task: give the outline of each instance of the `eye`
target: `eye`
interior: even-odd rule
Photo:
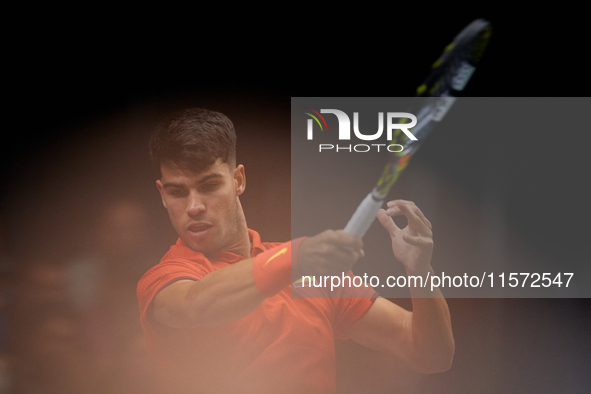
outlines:
[[[208,183],[201,186],[200,189],[203,192],[211,192],[217,189],[217,188],[219,184],[214,182],[210,182],[212,183]]]
[[[173,189],[169,194],[173,197],[174,197],[178,198],[183,197],[187,194],[185,190],[179,189]]]

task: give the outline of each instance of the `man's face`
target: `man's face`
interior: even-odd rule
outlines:
[[[243,192],[245,187],[244,167],[240,165],[231,170],[229,163],[223,163],[218,158],[216,162],[202,171],[197,172],[172,166],[161,165],[161,171],[162,175],[161,179],[156,181],[164,205],[168,212],[172,224],[182,241],[193,250],[209,255],[222,250],[232,251],[232,246],[240,242],[240,238],[242,234],[240,226],[242,213],[238,199]]]

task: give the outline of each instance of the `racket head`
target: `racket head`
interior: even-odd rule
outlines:
[[[373,193],[375,199],[384,199],[392,186],[406,167],[410,159],[433,129],[437,121],[441,121],[457,97],[465,87],[475,70],[482,57],[489,42],[492,32],[492,25],[484,19],[476,19],[463,29],[444,50],[438,59],[431,65],[431,71],[427,77],[417,89],[413,105],[408,111],[416,116],[417,124],[411,131],[417,139],[413,140],[399,129],[394,130],[390,144],[402,145],[403,149],[399,152],[389,154],[389,160],[384,168]],[[400,119],[400,123],[407,123],[405,119]]]
[[[417,97],[440,97],[449,95],[455,96],[463,90],[482,57],[489,42],[492,32],[492,25],[487,21],[483,19],[477,19],[472,22],[462,30],[444,50],[440,57],[431,65],[432,69],[428,76],[417,89],[416,94]]]

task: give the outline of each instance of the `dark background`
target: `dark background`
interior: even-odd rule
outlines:
[[[85,251],[86,239],[105,204],[120,198],[139,199],[152,215],[156,252],[164,252],[174,238],[158,199],[149,168],[146,139],[162,110],[196,104],[226,111],[236,122],[249,177],[244,203],[250,226],[259,230],[265,239],[289,239],[289,145],[289,99],[294,96],[410,96],[442,49],[460,29],[476,17],[488,18],[494,25],[493,39],[482,63],[465,92],[468,97],[585,97],[590,83],[584,57],[587,37],[578,9],[491,7],[483,5],[449,6],[440,10],[389,11],[377,6],[369,12],[324,13],[302,16],[295,36],[278,34],[281,23],[274,18],[240,25],[205,11],[190,22],[176,23],[165,14],[159,17],[169,23],[148,23],[138,10],[123,13],[101,10],[81,13],[79,18],[50,18],[41,10],[14,13],[21,22],[7,43],[4,125],[1,169],[0,222],[6,253],[17,266],[41,259],[62,263]],[[585,392],[589,391],[591,306],[587,299],[449,299],[457,343],[456,358],[451,372],[429,376],[415,375],[396,363],[350,343],[339,344],[339,389],[345,392]],[[512,227],[530,248],[541,250],[556,258],[588,260],[589,167],[585,159],[589,138],[584,130],[557,130],[551,135],[532,135],[535,130],[505,137],[500,172],[507,177],[504,205]],[[486,189],[481,170],[497,157],[493,153],[481,154],[468,152],[469,167],[450,162],[444,170],[465,192],[477,199],[485,196]],[[478,140],[484,149],[499,143],[488,136],[489,141]],[[435,149],[427,160],[442,163]],[[334,25],[326,19],[344,21]]]

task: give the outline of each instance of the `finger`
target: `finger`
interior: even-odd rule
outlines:
[[[335,248],[340,250],[340,251],[344,252],[343,254],[339,254],[339,259],[343,259],[348,260],[352,259],[356,261],[360,258],[365,257],[365,253],[363,249],[354,249],[350,247],[346,246],[342,246],[334,245]]]
[[[411,202],[410,201],[411,204],[410,208],[423,222],[431,231],[432,229],[432,225],[430,221],[426,218],[424,214],[419,207],[415,204]]]
[[[358,249],[354,250],[348,247],[344,247],[341,249],[343,249],[349,253],[350,253],[347,257],[348,260],[350,255],[351,259],[351,263],[350,266],[351,266],[356,263],[358,259],[365,257],[365,253],[363,249]]]
[[[421,218],[419,214],[415,212],[412,208],[406,209],[402,209],[398,207],[387,208],[386,213],[391,217],[405,216],[411,225],[411,229],[417,232],[429,235],[429,231],[433,232],[432,231],[432,226],[431,222],[426,219]],[[413,217],[415,218],[409,217],[409,213],[415,216]],[[425,228],[425,231],[421,230],[421,228]]]
[[[355,262],[360,256],[359,250],[353,250],[349,248],[346,248],[335,246],[330,256],[331,260],[336,261],[337,265],[344,264],[346,265]]]
[[[344,231],[345,230],[338,230],[334,232],[336,236],[333,241],[339,246],[355,250],[361,250],[363,247],[363,242],[361,238],[357,236]]]
[[[343,230],[327,230],[315,237],[322,246],[323,253],[332,255],[335,261],[339,262],[337,266],[341,264],[350,265],[354,264],[358,259],[365,256],[363,249],[363,241],[358,237]]]
[[[314,254],[321,260],[326,260],[331,262],[335,262],[337,265],[341,262],[347,264],[351,261],[355,261],[361,254],[359,251],[349,247],[346,247],[334,242],[321,242],[316,246]]]
[[[402,239],[409,244],[420,248],[433,248],[434,244],[432,238],[421,236],[412,236],[408,234],[403,234]]]
[[[330,255],[329,261],[329,265],[332,271],[339,273],[348,271],[357,261],[362,255],[362,250],[353,250],[347,247],[340,247],[336,245],[333,245],[333,249]]]
[[[358,250],[353,250],[354,256],[356,261],[357,260],[360,258],[365,257],[365,253],[363,249],[356,249]],[[350,250],[352,249],[348,249],[346,250]]]
[[[395,236],[399,231],[401,231],[399,227],[395,224],[392,218],[388,215],[384,209],[380,209],[377,214],[377,218],[384,228],[388,231],[391,236]]]
[[[432,230],[432,224],[426,217],[422,211],[412,201],[398,200],[388,201],[387,205],[389,209],[387,209],[387,213],[391,216],[396,216],[401,214],[399,210],[396,209],[397,201],[406,206],[410,206],[411,211],[414,213],[422,220],[426,227]]]
[[[389,208],[389,210],[395,210],[390,214],[393,216],[397,216],[396,214],[398,210],[407,218],[409,225],[412,230],[416,231],[421,234],[431,236],[432,233],[430,228],[428,226],[420,217],[415,211],[415,207],[414,203],[406,201],[401,200],[397,200],[395,207]]]

